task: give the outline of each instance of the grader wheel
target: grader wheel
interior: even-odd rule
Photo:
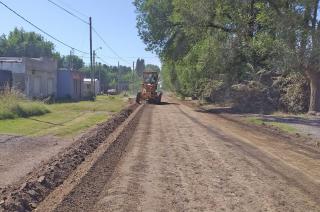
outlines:
[[[138,92],[136,96],[136,103],[141,104],[141,92]]]

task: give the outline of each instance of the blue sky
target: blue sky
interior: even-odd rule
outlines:
[[[145,51],[145,45],[139,38],[136,27],[136,19],[135,8],[132,3],[132,0],[53,0],[53,1],[71,11],[85,20],[88,16],[92,16],[94,27],[104,39],[125,61],[120,59],[109,50],[97,36],[93,33],[93,47],[97,50],[101,45],[102,49],[97,51],[98,56],[102,57],[104,61],[112,65],[116,65],[119,60],[122,65],[132,66],[132,62],[139,57],[144,58],[147,64],[152,64],[161,65],[158,57],[150,52]],[[85,24],[55,6],[46,0],[0,0],[39,27],[66,43],[85,52],[89,52],[89,27]],[[37,30],[4,7],[0,4],[0,19],[1,21],[0,34],[7,34],[15,27],[22,27],[27,31],[34,31],[38,32]],[[55,43],[55,49],[62,54],[69,54],[70,49],[56,42],[44,35],[45,38]],[[88,55],[84,55],[76,52],[77,56],[83,56],[86,63],[89,61]],[[71,9],[75,9],[84,14],[79,14]]]

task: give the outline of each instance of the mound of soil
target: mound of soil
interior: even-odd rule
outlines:
[[[63,182],[85,159],[89,155],[94,152],[97,147],[120,125],[126,120],[129,116],[138,106],[137,104],[133,104],[116,114],[106,122],[101,124],[96,128],[84,135],[77,141],[63,152],[60,153],[49,161],[48,163],[44,164],[39,168],[28,175],[24,180],[23,184],[19,183],[10,187],[5,188],[0,191],[0,211],[30,211],[37,207],[38,203],[42,201],[50,192],[63,183]]]

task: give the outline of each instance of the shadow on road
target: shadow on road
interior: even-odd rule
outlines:
[[[196,110],[197,112],[206,113],[219,114],[223,113],[236,114],[242,114],[238,111],[237,111],[230,107],[216,107],[218,108],[214,108],[208,109],[200,108]]]
[[[271,115],[269,116],[263,116],[261,117],[263,121],[268,122],[275,122],[291,124],[298,124],[310,126],[316,127],[320,127],[320,119],[318,118],[307,118],[296,116],[284,117]]]
[[[162,102],[158,105],[181,105],[177,103],[166,102]]]

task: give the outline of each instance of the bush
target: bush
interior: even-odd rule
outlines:
[[[226,83],[221,80],[217,80],[203,79],[204,80],[199,80],[195,87],[196,87],[194,94],[192,96],[193,99],[196,99],[201,98],[199,99],[206,101],[204,102],[217,103],[224,103],[228,101],[230,99],[228,85],[227,87]]]
[[[47,108],[44,103],[40,102],[31,101],[24,98],[23,95],[18,92],[14,91],[6,90],[0,93],[0,120],[7,119],[12,119],[20,117],[27,117],[41,115],[45,114],[50,112]]]
[[[310,95],[309,83],[308,82],[304,75],[300,73],[292,73],[288,75],[280,77],[275,81],[275,86],[279,89],[280,93],[280,97],[279,101],[280,109],[286,112],[296,113],[307,112],[308,110],[308,106]]]
[[[232,87],[233,107],[236,111],[241,112],[247,113],[251,112],[264,113],[269,113],[277,109],[276,104],[277,106],[277,99],[273,97],[272,96],[269,88],[259,82],[255,81],[251,81],[245,84],[241,84],[233,85]]]
[[[14,107],[12,109],[13,112],[19,116],[17,117],[26,117],[43,115],[50,112],[45,106],[38,102],[23,102],[19,103]]]

